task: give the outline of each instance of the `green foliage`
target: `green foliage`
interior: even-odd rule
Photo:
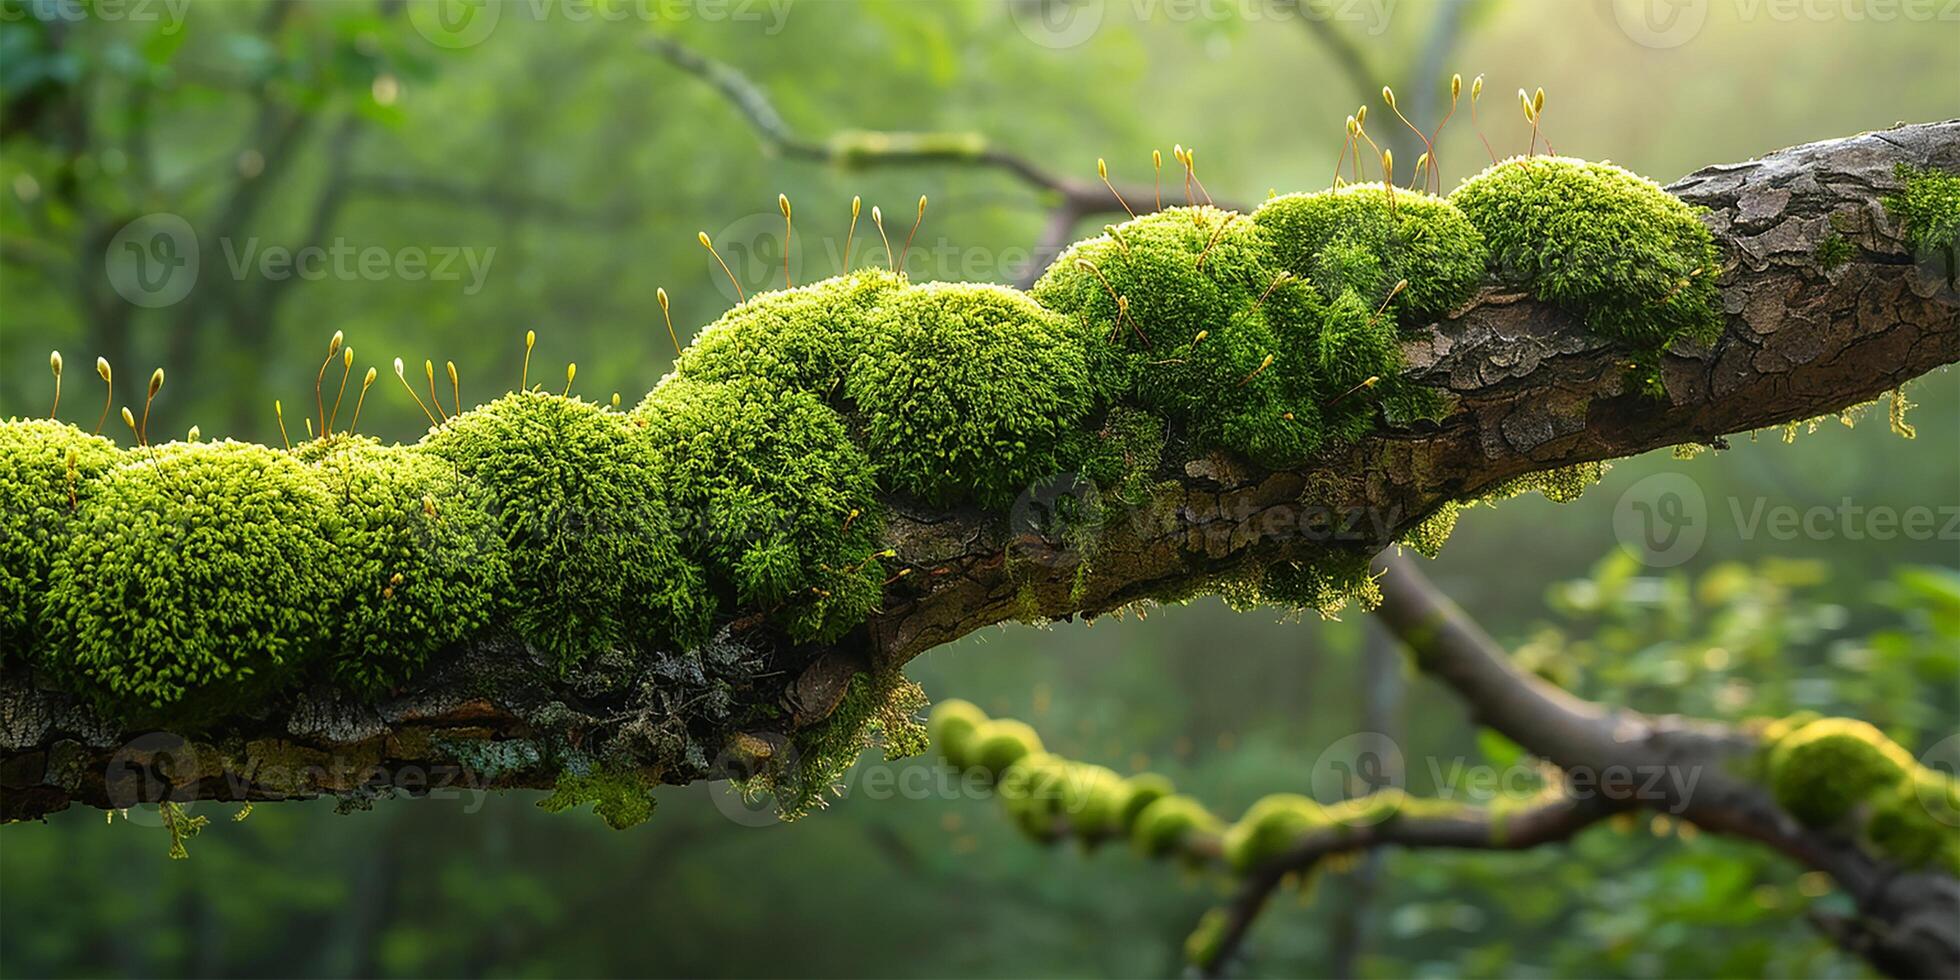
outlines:
[[[561,774],[552,792],[537,803],[538,807],[548,812],[560,812],[590,804],[594,812],[614,830],[625,830],[646,822],[654,811],[655,801],[651,794],[653,783],[638,772],[594,770],[582,773],[568,771]]]
[[[652,444],[632,420],[578,400],[531,391],[508,394],[435,430],[422,447],[489,492],[488,505],[509,548],[514,587],[524,600],[511,614],[519,633],[567,668],[592,654],[633,639],[654,638],[654,646],[687,647],[705,640],[714,608],[699,567],[684,557],[677,523]]]
[[[863,621],[880,602],[885,574],[874,553],[881,547],[883,525],[871,463],[846,430],[843,419],[817,395],[748,378],[713,384],[671,378],[653,391],[633,415],[645,423],[655,471],[666,475],[669,508],[688,521],[689,544],[705,563],[712,581],[732,590],[733,607],[768,610],[799,641],[831,641]]]
[[[195,726],[297,682],[297,670],[325,650],[324,636],[336,608],[343,576],[331,544],[339,526],[332,500],[304,466],[286,454],[254,445],[225,442],[170,445],[137,452],[137,461],[105,474],[75,516],[74,530],[51,575],[45,614],[49,650],[61,651],[46,666],[85,679],[86,689],[127,714],[155,710],[176,725]]]
[[[1465,181],[1449,198],[1483,234],[1498,276],[1581,315],[1591,330],[1653,357],[1679,337],[1707,343],[1723,329],[1716,284],[1719,262],[1710,234],[1693,209],[1651,181],[1613,165],[1556,157],[1531,157],[1506,160]]]
[[[934,283],[899,290],[880,306],[845,382],[845,392],[863,413],[866,447],[889,484],[936,504],[972,498],[988,506],[1004,506],[1030,484],[1063,468],[1058,450],[1090,408],[1089,383],[1081,339],[1067,321],[1014,290],[994,286]]]
[[[1960,239],[1960,174],[1934,169],[1918,169],[1902,163],[1895,168],[1895,175],[1903,185],[1899,192],[1881,199],[1885,210],[1904,224],[1907,242],[1916,250],[1952,253]]]
[[[362,694],[379,694],[412,678],[430,654],[473,635],[495,619],[511,597],[509,554],[494,519],[483,509],[484,492],[436,458],[407,447],[382,447],[370,439],[342,439],[308,445],[321,457],[314,469],[340,519],[333,544],[341,596],[330,622],[333,677],[347,688]]]
[[[1336,190],[1280,196],[1263,203],[1252,215],[1282,267],[1306,281],[1331,300],[1351,290],[1374,308],[1387,300],[1399,280],[1408,282],[1389,305],[1405,325],[1418,326],[1468,300],[1484,276],[1486,255],[1482,234],[1452,203],[1432,195],[1396,189],[1392,193],[1380,183],[1346,185]]]
[[[48,576],[57,556],[66,546],[72,519],[82,499],[93,494],[95,479],[118,462],[121,455],[111,440],[86,434],[73,426],[43,419],[9,419],[0,423],[0,651],[24,650],[31,643],[48,584]]]
[[[1819,243],[1814,253],[1815,260],[1827,271],[1834,270],[1843,265],[1855,256],[1857,249],[1844,237],[1835,231],[1830,231]]]

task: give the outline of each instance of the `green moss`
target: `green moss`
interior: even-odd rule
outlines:
[[[189,858],[187,842],[197,837],[209,822],[209,818],[202,815],[188,815],[178,803],[167,801],[158,804],[158,817],[169,838],[168,858],[175,860],[185,860]]]
[[[1257,588],[1257,597],[1262,601],[1314,612],[1330,618],[1352,604],[1371,610],[1380,600],[1379,588],[1369,571],[1370,556],[1365,552],[1330,548],[1315,559],[1279,562],[1266,568]]]
[[[1171,780],[1159,774],[1146,772],[1129,777],[1127,781],[1127,794],[1119,814],[1119,826],[1126,832],[1134,830],[1143,811],[1156,802],[1175,793],[1175,787]]]
[[[773,793],[779,815],[786,820],[796,819],[823,805],[839,780],[865,749],[878,745],[887,759],[895,760],[919,754],[928,747],[927,731],[916,717],[928,705],[923,690],[895,669],[855,675],[842,701],[822,723],[795,733],[789,751],[772,760],[772,764],[742,785],[746,793]]]
[[[124,715],[158,714],[177,726],[195,726],[297,682],[300,669],[326,650],[326,630],[339,602],[342,573],[331,545],[339,525],[335,504],[312,473],[288,455],[254,445],[224,442],[170,445],[104,475],[74,517],[74,532],[52,570],[44,618],[50,649],[62,652],[48,667],[84,679],[87,690]]]
[[[1765,724],[1760,731],[1765,753],[1764,776],[1779,804],[1804,824],[1817,827],[1844,827],[1849,821],[1876,852],[1907,867],[1933,866],[1960,876],[1960,785],[1951,777],[1919,765],[1908,752],[1868,723],[1848,718],[1816,717],[1813,712]]]
[[[971,765],[998,777],[1021,758],[1044,750],[1038,734],[1024,722],[1012,719],[994,719],[982,724],[972,737],[970,755]]]
[[[1469,299],[1484,276],[1486,252],[1482,235],[1463,213],[1443,198],[1397,189],[1392,198],[1383,184],[1350,184],[1337,190],[1280,196],[1264,203],[1251,217],[1264,233],[1280,265],[1316,287],[1330,301],[1352,291],[1369,303],[1371,311],[1387,300],[1399,280],[1408,283],[1389,305],[1407,327],[1442,315]]]
[[[1167,357],[1201,330],[1218,328],[1233,316],[1249,310],[1279,270],[1270,261],[1270,251],[1255,225],[1242,215],[1210,207],[1167,209],[1135,218],[1102,235],[1078,242],[1063,252],[1031,289],[1032,296],[1047,308],[1076,319],[1088,337],[1102,341],[1096,351],[1124,351],[1128,357],[1097,359],[1102,391],[1115,393],[1128,389],[1132,374],[1146,361]],[[1297,298],[1300,286],[1283,284],[1279,292]],[[1119,315],[1119,297],[1127,300],[1127,315]]]
[[[519,633],[567,667],[596,652],[631,641],[674,647],[693,646],[705,639],[714,609],[701,569],[682,555],[679,516],[672,512],[657,453],[634,421],[579,400],[534,391],[510,394],[460,416],[433,432],[422,445],[425,450],[486,490],[490,509],[510,550],[513,584],[521,600],[511,614]]]
[[[1917,765],[1910,755],[1868,723],[1847,718],[1825,718],[1805,725],[1782,738],[1770,750],[1767,767],[1769,784],[1779,804],[1801,821],[1811,826],[1826,826],[1841,820],[1877,791],[1900,786]]]
[[[973,753],[975,735],[989,719],[985,712],[969,701],[951,698],[935,705],[927,724],[928,737],[951,766],[963,769],[975,764]]]
[[[652,784],[645,776],[632,772],[593,771],[584,773],[562,773],[552,792],[536,804],[546,812],[560,812],[590,804],[596,814],[614,830],[626,830],[650,819],[656,803],[651,794]]]
[[[1427,557],[1435,558],[1454,530],[1463,511],[1478,506],[1486,506],[1530,492],[1536,492],[1556,503],[1567,503],[1577,499],[1603,478],[1608,464],[1593,462],[1525,474],[1502,481],[1477,496],[1445,503],[1405,532],[1399,543]]]
[[[342,593],[330,621],[333,677],[347,688],[362,693],[382,693],[411,679],[432,653],[474,635],[501,614],[511,594],[509,556],[495,520],[483,509],[484,492],[438,459],[406,447],[382,447],[370,440],[337,440],[333,452],[322,455],[314,470],[340,518],[334,540],[335,565]]]
[[[1079,471],[1104,491],[1127,506],[1138,506],[1146,501],[1165,446],[1165,421],[1153,414],[1119,405],[1109,412],[1102,425],[1085,433],[1070,450],[1071,457],[1079,460]]]
[[[1920,767],[1911,778],[1888,790],[1875,794],[1865,836],[1877,851],[1907,867],[1934,867],[1952,875],[1960,875],[1960,787],[1953,779]]]
[[[1424,396],[1401,380],[1394,311],[1350,288],[1326,299],[1277,261],[1261,227],[1245,217],[1209,208],[1186,208],[1149,214],[1072,247],[1036,283],[1033,294],[1046,305],[1072,317],[1090,337],[1091,367],[1106,398],[1131,397],[1139,407],[1180,423],[1198,444],[1233,450],[1271,468],[1298,465],[1331,441],[1348,441],[1373,429],[1382,406],[1393,404],[1395,415],[1411,417],[1434,412],[1434,395]]]
[[[939,505],[972,498],[988,506],[1004,506],[1029,485],[1062,469],[1059,449],[1090,408],[1089,382],[1080,335],[1063,319],[1014,290],[995,286],[935,283],[898,290],[881,305],[845,381],[845,392],[862,412],[866,446],[876,467],[892,487]]]
[[[1223,940],[1231,920],[1227,910],[1215,908],[1205,911],[1194,929],[1186,938],[1183,949],[1186,961],[1194,967],[1208,973],[1212,971],[1223,948]]]
[[[1017,828],[1032,839],[1044,842],[1054,839],[1062,828],[1061,818],[1065,816],[1064,797],[1074,764],[1063,758],[1037,750],[1022,756],[999,772],[995,790],[1005,812]]]
[[[1581,315],[1591,330],[1653,357],[1678,338],[1711,342],[1723,330],[1716,281],[1721,267],[1711,236],[1694,209],[1649,180],[1613,165],[1554,157],[1507,159],[1464,182],[1449,198],[1483,234],[1498,276]]]
[[[1223,835],[1223,852],[1228,864],[1236,871],[1243,873],[1285,854],[1302,835],[1329,824],[1326,808],[1310,798],[1296,794],[1274,794],[1259,799]]]
[[[1951,253],[1960,241],[1960,174],[1934,169],[1920,169],[1901,163],[1895,169],[1895,175],[1902,184],[1900,192],[1881,198],[1885,210],[1904,224],[1907,243],[1916,250]]]
[[[656,388],[633,414],[644,423],[656,471],[665,475],[669,507],[687,522],[687,545],[706,565],[711,581],[725,585],[734,608],[768,610],[796,641],[830,642],[861,622],[881,603],[885,571],[876,559],[884,529],[873,468],[864,451],[851,438],[841,417],[817,395],[746,379],[717,384],[670,379]]]
[[[1401,539],[1399,543],[1426,557],[1433,558],[1438,556],[1444,544],[1453,532],[1464,505],[1456,502],[1445,502],[1429,515],[1414,525]]]
[[[119,462],[123,455],[110,440],[85,433],[71,425],[42,419],[9,419],[0,423],[0,652],[26,649],[33,638],[56,557],[65,548],[80,501],[93,494],[95,479]]]
[[[1071,827],[1079,837],[1091,841],[1123,831],[1123,812],[1129,798],[1129,786],[1121,776],[1106,767],[1084,763],[1075,763],[1068,768],[1062,786],[1061,808]]]
[[[1849,261],[1856,253],[1856,248],[1845,238],[1833,230],[1819,242],[1814,252],[1814,257],[1818,264],[1827,271],[1834,270]]]
[[[1005,506],[1027,488],[1077,469],[1096,488],[1060,527],[1084,588],[1109,504],[1148,505],[1165,452],[1231,451],[1266,467],[1293,467],[1390,423],[1435,416],[1440,396],[1402,378],[1398,331],[1461,304],[1489,269],[1583,312],[1589,324],[1651,361],[1669,339],[1713,330],[1714,251],[1692,211],[1651,184],[1610,166],[1546,159],[1509,162],[1467,182],[1450,201],[1372,186],[1273,199],[1251,216],[1192,206],[1143,216],[1069,248],[1028,295],[986,285],[914,284],[874,270],[751,298],[702,332],[661,386],[630,416],[539,391],[508,395],[438,426],[417,447],[342,438],[309,442],[289,453],[232,445],[122,450],[55,423],[10,422],[0,429],[0,643],[63,651],[46,664],[90,695],[184,725],[300,682],[317,665],[346,687],[373,694],[407,682],[441,646],[504,624],[570,672],[596,653],[640,646],[691,657],[717,622],[761,614],[794,644],[832,641],[864,623],[883,601],[881,488],[937,505]],[[917,690],[894,674],[860,678],[830,721],[800,732],[768,780],[792,813],[808,807],[871,739],[903,752],[916,742]],[[1332,548],[1267,569],[1231,570],[1204,584],[1238,603],[1282,602],[1327,612],[1374,598],[1364,556]],[[1144,825],[1171,788],[1062,760],[1091,833]],[[946,714],[947,757],[997,774],[1041,749],[1031,729],[974,712]],[[1910,174],[1895,209],[1917,236],[1952,230],[1950,176]],[[1408,538],[1432,551],[1448,531],[1448,507]],[[1516,483],[1562,497],[1578,479],[1560,473]],[[544,747],[514,739],[536,766]],[[191,477],[194,493],[181,493],[164,478]],[[1033,615],[1033,584],[1017,582]]]
[[[1160,856],[1178,849],[1194,834],[1222,832],[1224,824],[1195,798],[1187,795],[1166,795],[1139,810],[1131,834],[1132,842],[1138,851],[1149,856]]]
[[[676,361],[675,375],[698,381],[721,382],[743,379],[761,380],[781,390],[798,389],[826,395],[838,384],[855,355],[857,343],[880,301],[903,281],[888,272],[867,269],[799,287],[760,294],[730,310],[696,337]]]

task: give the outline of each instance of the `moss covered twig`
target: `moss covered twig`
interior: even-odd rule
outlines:
[[[1375,563],[1384,578],[1378,617],[1409,648],[1421,670],[1444,684],[1467,705],[1473,718],[1568,772],[1590,773],[1596,782],[1611,772],[1642,783],[1629,802],[1666,812],[1713,832],[1759,841],[1808,868],[1828,873],[1859,909],[1856,922],[1836,921],[1832,938],[1882,971],[1900,977],[1960,975],[1960,782],[1925,768],[1870,725],[1852,720],[1800,717],[1747,726],[1649,714],[1587,702],[1513,665],[1506,653],[1470,617],[1434,588],[1408,558],[1384,556]]]
[[[1385,789],[1326,805],[1294,793],[1261,798],[1237,820],[1228,824],[1191,796],[1178,794],[1168,779],[1150,772],[1124,778],[1103,767],[1047,753],[1033,728],[1012,719],[991,719],[969,702],[951,700],[936,706],[929,728],[935,746],[949,763],[992,781],[1005,813],[1025,835],[1044,844],[1072,838],[1089,848],[1126,840],[1139,854],[1232,877],[1240,882],[1239,895],[1230,905],[1205,917],[1186,946],[1193,966],[1211,975],[1225,968],[1270,895],[1287,882],[1309,874],[1329,857],[1385,846],[1506,850],[1524,849],[1568,838],[1631,804],[1604,794],[1575,795],[1556,783],[1531,796],[1500,799],[1484,806],[1408,796],[1398,789]]]

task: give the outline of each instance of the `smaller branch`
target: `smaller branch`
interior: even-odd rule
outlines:
[[[1058,177],[1021,155],[996,147],[980,134],[867,131],[840,133],[819,141],[800,135],[784,119],[764,89],[736,67],[714,60],[665,36],[651,35],[643,43],[651,52],[708,84],[741,113],[769,149],[788,157],[838,165],[864,167],[933,164],[969,166],[1000,171],[1037,190],[1061,197],[1057,209],[1071,211],[1078,218],[1124,210],[1102,182]],[[1131,202],[1153,201],[1152,189],[1141,185],[1118,185],[1117,190]],[[1222,201],[1218,207],[1246,211]]]
[[[1384,580],[1382,604],[1374,611],[1385,626],[1411,649],[1420,668],[1449,687],[1468,705],[1475,722],[1495,730],[1563,768],[1596,767],[1619,754],[1616,747],[1638,715],[1616,720],[1601,708],[1513,665],[1507,652],[1415,566],[1413,560],[1391,548],[1378,556],[1372,567]]]
[[[1398,815],[1373,825],[1357,826],[1339,825],[1320,828],[1301,837],[1287,854],[1258,868],[1248,877],[1227,911],[1228,919],[1215,954],[1205,970],[1207,976],[1217,976],[1234,960],[1249,931],[1273,893],[1292,875],[1309,870],[1326,857],[1387,846],[1489,850],[1523,850],[1568,839],[1619,810],[1617,806],[1599,796],[1577,798],[1559,793],[1541,802],[1505,812],[1469,807],[1445,815],[1427,816]]]
[[[1028,266],[1015,277],[1015,287],[1024,290],[1031,288],[1044,270],[1049,267],[1073,239],[1074,228],[1085,216],[1082,211],[1065,201],[1051,210],[1044,224],[1043,230],[1029,258]]]
[[[1311,9],[1317,5],[1311,0],[1279,0],[1277,7],[1283,11],[1289,10],[1314,39],[1339,66],[1362,101],[1371,98],[1383,75],[1370,61],[1365,50],[1335,23],[1332,11]]]

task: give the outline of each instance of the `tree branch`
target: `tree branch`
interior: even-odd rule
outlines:
[[[1259,868],[1246,878],[1227,910],[1226,923],[1210,962],[1204,965],[1206,976],[1221,976],[1236,959],[1250,929],[1272,896],[1291,876],[1309,870],[1326,857],[1390,846],[1483,850],[1524,850],[1568,839],[1614,813],[1618,808],[1599,797],[1578,798],[1555,794],[1548,799],[1499,815],[1487,809],[1464,807],[1458,813],[1436,816],[1401,815],[1373,825],[1325,827],[1302,836],[1284,857]]]
[[[1580,699],[1512,665],[1506,653],[1470,617],[1437,590],[1407,557],[1383,554],[1374,565],[1383,576],[1383,601],[1376,612],[1381,621],[1410,647],[1420,667],[1466,701],[1476,719],[1538,755],[1633,805],[1662,810],[1709,830],[1764,843],[1809,868],[1829,873],[1858,906],[1858,918],[1820,920],[1819,926],[1843,947],[1895,976],[1960,976],[1960,879],[1931,870],[1906,872],[1836,834],[1807,828],[1779,806],[1764,785],[1743,775],[1763,748],[1754,733],[1720,723],[1611,708]],[[1627,773],[1616,791],[1608,774]]]
[[[1053,214],[1073,216],[1073,221],[1099,214],[1123,213],[1123,207],[1100,181],[1071,179],[1055,175],[1021,155],[999,147],[981,134],[968,132],[845,131],[819,141],[800,136],[780,115],[765,90],[738,69],[710,58],[657,33],[644,40],[648,50],[708,84],[737,108],[769,149],[790,158],[851,167],[875,167],[939,164],[998,170],[1028,186],[1058,199]],[[1123,198],[1141,213],[1155,210],[1152,189],[1138,185],[1118,185]]]
[[[1450,397],[1441,421],[1393,426],[1294,470],[1269,472],[1221,454],[1173,449],[1150,476],[1163,487],[1149,505],[1115,517],[1086,556],[971,506],[940,511],[892,498],[887,542],[910,575],[890,582],[883,611],[830,648],[793,648],[758,616],[737,620],[715,640],[746,658],[776,665],[739,693],[745,704],[772,705],[770,729],[685,731],[687,744],[730,745],[722,756],[648,768],[647,777],[677,784],[739,771],[831,714],[860,670],[893,670],[927,649],[1004,620],[1094,615],[1147,599],[1199,590],[1287,559],[1373,555],[1448,502],[1483,494],[1514,477],[1835,412],[1960,358],[1960,310],[1944,260],[1914,256],[1877,198],[1895,189],[1894,163],[1960,170],[1960,122],[1911,126],[1785,150],[1752,162],[1707,168],[1673,185],[1678,195],[1703,206],[1727,260],[1720,279],[1728,332],[1709,348],[1678,348],[1665,358],[1666,398],[1628,390],[1620,352],[1559,308],[1492,287],[1405,346],[1411,376]],[[636,745],[669,744],[684,721],[655,678],[610,669],[600,656],[589,672],[565,676],[540,652],[497,632],[441,654],[411,686],[374,705],[320,687],[262,701],[257,714],[191,740],[116,726],[7,656],[0,671],[0,818],[29,818],[76,803],[107,808],[160,799],[291,799],[323,794],[427,793],[458,782],[484,787],[550,787],[566,767],[547,747],[628,738]],[[1625,749],[1592,705],[1473,671],[1461,681],[1519,719],[1519,741],[1564,765],[1584,765]],[[1875,867],[1757,814],[1759,795],[1710,793],[1706,780],[1694,799],[1698,824],[1750,834],[1831,873],[1874,908],[1909,893]],[[1728,744],[1719,733],[1656,727],[1668,735],[1644,751],[1716,751]],[[1841,233],[1857,246],[1850,260],[1827,267],[1816,255],[1821,241]],[[1577,735],[1554,746],[1545,734]]]

